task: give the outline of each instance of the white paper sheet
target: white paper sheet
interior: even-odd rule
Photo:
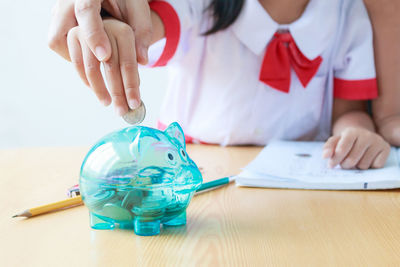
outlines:
[[[261,151],[259,155],[251,162],[237,178],[237,185],[274,187],[293,188],[342,189],[370,189],[393,188],[400,187],[400,169],[399,165],[400,151],[393,148],[386,164],[384,168],[380,169],[358,170],[344,170],[339,167],[333,169],[327,168],[327,161],[322,158],[323,142],[299,142],[277,141],[271,143]]]

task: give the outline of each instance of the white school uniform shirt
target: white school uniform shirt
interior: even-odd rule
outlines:
[[[175,121],[181,124],[188,142],[200,142],[227,145],[249,144],[264,145],[273,139],[296,140],[325,140],[330,136],[331,127],[332,104],[334,96],[346,99],[369,99],[377,97],[371,26],[366,10],[361,0],[339,0],[333,1],[311,0],[300,18],[288,25],[280,25],[273,20],[257,0],[246,0],[240,14],[233,24],[226,29],[210,35],[202,35],[212,26],[213,20],[206,9],[211,0],[165,0],[150,2],[151,9],[159,15],[164,24],[166,38],[152,46],[149,53],[153,66],[168,66],[170,71],[168,87],[159,118],[159,129]],[[266,52],[276,38],[276,32],[289,34],[299,54],[290,58],[290,70],[286,69],[290,80],[285,82],[287,89],[277,88],[274,83],[263,82],[260,78]],[[317,67],[309,73],[308,82],[300,81],[293,64],[293,57],[316,63]],[[276,61],[269,61],[265,74],[271,76],[285,72],[281,71],[280,56],[272,55]],[[280,77],[271,78],[280,83]],[[297,64],[297,69],[303,68]]]

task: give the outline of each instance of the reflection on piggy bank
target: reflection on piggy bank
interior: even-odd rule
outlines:
[[[160,231],[160,224],[167,226],[186,225],[186,209],[195,191],[202,184],[202,176],[196,164],[190,159],[185,150],[185,141],[183,132],[178,123],[172,123],[165,131],[161,131],[143,126],[135,126],[111,133],[100,140],[88,153],[82,164],[80,178],[80,189],[84,203],[89,208],[91,227],[95,229],[113,229],[117,224],[120,228],[133,229],[137,235],[157,235]]]

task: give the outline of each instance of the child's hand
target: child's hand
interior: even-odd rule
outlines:
[[[107,91],[100,69],[100,63],[90,49],[85,41],[87,36],[79,26],[71,29],[67,35],[69,53],[70,53],[71,60],[83,81],[92,88],[100,102],[107,106],[113,101],[117,114],[123,115],[129,110],[128,106],[132,109],[139,107],[140,103],[139,81],[138,68],[136,56],[134,32],[129,25],[119,21],[110,19],[103,21],[105,30],[110,40],[112,49],[112,54],[110,59],[103,63],[109,91]]]
[[[323,155],[324,158],[330,158],[329,163],[329,167],[334,167],[339,164],[342,168],[347,169],[357,168],[361,169],[376,168],[382,168],[385,164],[390,152],[390,145],[379,135],[363,128],[347,128],[338,136],[333,136],[328,139],[324,146]]]

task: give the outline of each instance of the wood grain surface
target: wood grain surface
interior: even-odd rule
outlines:
[[[118,229],[111,231],[92,230],[89,226],[88,210],[83,206],[28,219],[10,218],[16,213],[32,207],[65,198],[67,188],[78,182],[80,165],[88,148],[32,148],[0,151],[0,262],[0,266],[400,266],[400,195],[398,190],[366,192],[322,191],[239,188],[232,185],[195,196],[188,209],[188,221],[185,227],[162,229],[160,236],[146,237],[137,236],[131,231]],[[189,154],[202,169],[206,181],[229,175],[237,174],[261,149],[256,147],[224,147],[193,145],[188,148]]]

